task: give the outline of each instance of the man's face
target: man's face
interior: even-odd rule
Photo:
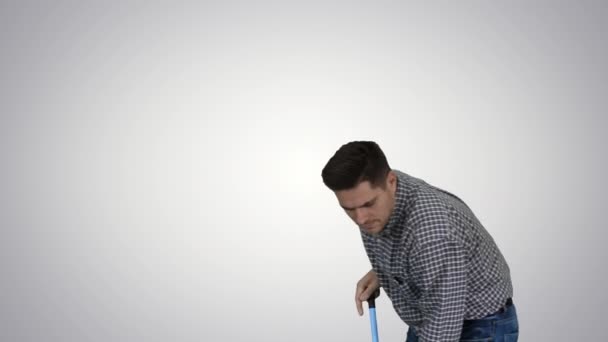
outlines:
[[[397,181],[396,173],[390,171],[386,180],[385,186],[372,187],[369,181],[362,182],[350,189],[335,191],[335,193],[340,205],[351,219],[358,225],[360,229],[368,233],[375,234],[380,233],[388,222],[394,206]]]

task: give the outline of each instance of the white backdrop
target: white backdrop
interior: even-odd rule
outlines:
[[[370,341],[369,317],[357,317],[353,298],[355,282],[370,268],[357,231],[320,179],[321,167],[344,142],[362,139],[378,141],[392,166],[457,194],[470,205],[495,239],[511,267],[523,341],[607,340],[608,334],[602,324],[608,302],[605,265],[607,168],[607,6],[600,2],[443,3],[415,5],[392,2],[202,2],[198,4],[99,2],[4,2],[0,6],[0,162],[0,341]],[[404,341],[406,329],[384,295],[378,302],[380,341]]]

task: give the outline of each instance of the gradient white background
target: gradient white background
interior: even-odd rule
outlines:
[[[378,141],[392,166],[457,194],[470,205],[499,245],[511,268],[521,328],[520,341],[583,341],[608,339],[604,324],[608,303],[606,273],[607,149],[608,7],[604,2],[448,2],[420,5],[391,2],[200,2],[196,4],[126,2],[3,2],[0,6],[0,272],[0,341],[370,341],[369,318],[357,316],[353,299],[355,283],[370,267],[356,228],[321,182],[320,169],[341,144],[360,138]],[[384,295],[378,302],[380,341],[404,341],[406,329]]]

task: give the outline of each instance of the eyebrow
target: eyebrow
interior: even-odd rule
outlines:
[[[362,205],[358,207],[346,207],[341,205],[342,208],[346,210],[354,210],[358,208],[365,207],[371,205],[375,200],[376,202],[377,196],[372,199],[366,202]]]

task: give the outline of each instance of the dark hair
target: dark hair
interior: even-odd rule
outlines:
[[[353,141],[341,146],[329,160],[322,171],[322,176],[324,184],[333,191],[355,188],[360,182],[369,181],[373,187],[380,186],[384,187],[387,174],[391,170],[384,154],[376,142],[370,141]]]

